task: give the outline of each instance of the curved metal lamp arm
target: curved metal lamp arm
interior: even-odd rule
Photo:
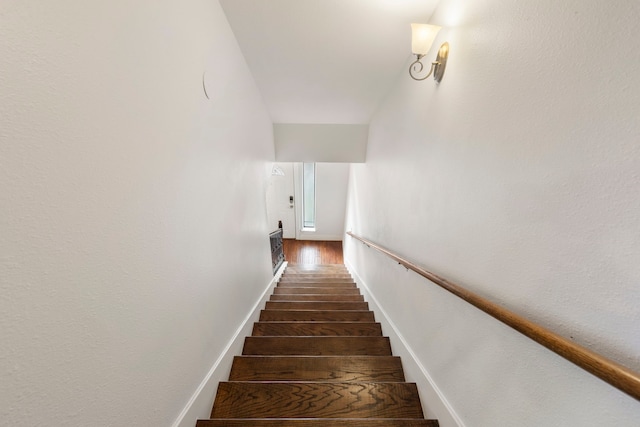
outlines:
[[[442,79],[446,65],[449,51],[449,44],[446,42],[441,45],[435,61],[431,63],[431,67],[428,74],[420,78],[415,76],[415,74],[423,72],[424,66],[421,60],[425,55],[419,54],[416,55],[417,59],[409,66],[409,74],[414,80],[421,81],[426,79],[433,74],[435,80],[439,83]]]
[[[433,62],[430,69],[428,74],[421,78],[417,78],[414,74],[415,73],[417,74],[422,72],[424,68],[424,63],[420,62],[424,55],[416,55],[417,59],[410,65],[409,69],[409,73],[411,77],[415,80],[420,81],[424,80],[431,76],[435,68],[440,63],[436,62]]]

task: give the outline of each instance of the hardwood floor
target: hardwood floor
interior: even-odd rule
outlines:
[[[344,264],[342,241],[310,241],[290,239],[284,239],[283,244],[285,260],[292,264]]]

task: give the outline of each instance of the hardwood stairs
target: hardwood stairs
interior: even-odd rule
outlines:
[[[389,338],[383,337],[380,327],[344,265],[300,265],[288,266],[254,327],[252,336],[246,338],[242,355],[234,358],[229,380],[219,384],[210,419],[197,421],[197,427],[304,427],[438,427],[438,421],[424,419],[416,384],[406,383],[400,359],[392,356]]]

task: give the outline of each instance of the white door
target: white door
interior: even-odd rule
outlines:
[[[282,220],[283,230],[283,237],[289,239],[294,239],[296,236],[296,223],[294,181],[294,171],[292,163],[275,163],[272,170],[267,191],[267,213],[270,231],[276,230],[278,226],[278,222]]]

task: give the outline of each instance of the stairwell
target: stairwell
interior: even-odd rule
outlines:
[[[400,359],[392,355],[389,339],[383,336],[380,327],[344,264],[326,265],[289,265],[285,271],[254,327],[252,336],[246,338],[242,355],[234,358],[229,380],[219,384],[210,419],[197,421],[197,427],[237,427],[241,426],[320,427],[334,426],[387,427],[397,426],[418,427],[437,427],[438,421],[424,419],[416,385],[405,381]]]

